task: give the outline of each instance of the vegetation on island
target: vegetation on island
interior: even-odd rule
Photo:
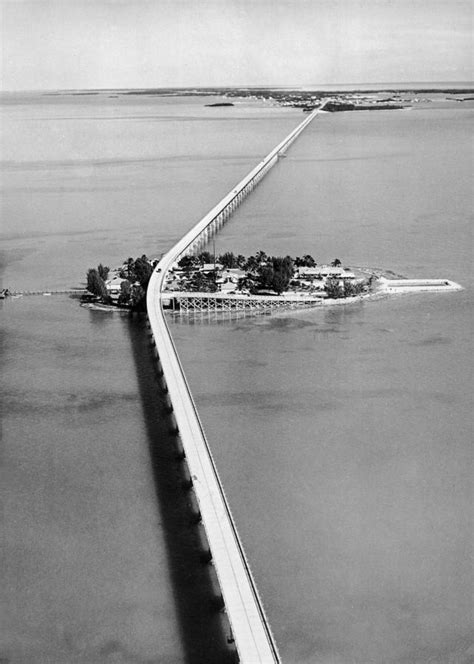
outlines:
[[[158,261],[149,260],[145,254],[135,259],[130,257],[118,268],[111,273],[110,268],[99,264],[97,268],[89,269],[86,276],[88,294],[82,299],[88,301],[93,300],[108,305],[113,305],[133,311],[146,311],[146,290],[154,268]]]
[[[269,256],[262,250],[248,257],[228,251],[216,257],[206,250],[198,255],[186,255],[171,269],[167,279],[166,290],[197,292],[215,292],[220,291],[253,294],[275,294],[280,295],[285,292],[322,292],[324,297],[336,299],[356,296],[368,290],[370,285],[366,278],[356,278],[353,273],[343,268],[341,260],[337,258],[332,261],[331,265],[318,267],[314,258],[308,254],[294,258],[290,256]]]
[[[109,267],[105,267],[100,263],[97,269],[93,268],[89,269],[87,273],[86,287],[89,293],[106,301],[108,297],[108,295],[105,283],[109,272]]]
[[[165,292],[221,292],[225,294],[240,294],[279,295],[285,293],[307,295],[336,299],[357,296],[371,289],[371,280],[364,275],[357,276],[350,270],[343,267],[340,259],[336,258],[328,265],[318,265],[310,253],[295,257],[287,256],[271,256],[261,250],[248,257],[228,251],[216,256],[207,251],[194,255],[183,256],[165,275]],[[87,293],[82,300],[117,307],[143,313],[146,309],[146,292],[151,275],[158,263],[157,259],[151,260],[144,255],[135,259],[130,257],[119,267],[112,270],[102,264],[87,271]]]
[[[331,112],[354,111],[392,110],[399,110],[405,108],[405,105],[391,102],[371,104],[364,104],[338,101],[333,103],[332,101],[326,103],[324,110]]]
[[[253,255],[247,258],[242,255],[236,255],[232,252],[226,252],[215,259],[209,252],[203,252],[197,256],[185,256],[178,263],[178,267],[192,274],[188,281],[190,289],[203,292],[214,292],[218,290],[217,277],[221,271],[239,269],[247,274],[240,278],[239,287],[254,292],[258,290],[270,290],[280,294],[287,289],[294,272],[294,261],[290,256],[282,257],[269,257],[262,250]],[[216,265],[214,270],[203,272],[202,265]],[[314,259],[308,257],[311,263],[315,265]],[[300,262],[304,259],[296,259]]]

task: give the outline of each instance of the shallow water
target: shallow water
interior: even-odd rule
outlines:
[[[468,662],[471,569],[469,565],[471,477],[472,348],[471,189],[470,127],[472,110],[455,109],[325,115],[313,123],[243,205],[216,240],[216,251],[312,254],[321,261],[338,257],[348,264],[380,266],[410,276],[450,277],[467,288],[460,293],[405,296],[340,308],[208,324],[207,319],[173,323],[173,332],[281,653],[286,663]],[[150,457],[150,441],[159,422],[146,398],[148,357],[141,333],[126,317],[82,310],[73,299],[55,296],[13,300],[3,304],[5,412],[3,429],[8,470],[6,584],[10,618],[3,650],[12,662],[185,662],[196,657],[183,635],[186,595],[194,590],[177,578],[171,555],[182,544],[170,538],[169,494],[157,495],[159,455]],[[114,266],[130,255],[157,255],[165,250],[302,119],[298,112],[246,103],[230,109],[207,109],[199,99],[113,99],[103,97],[18,99],[5,110],[2,169],[3,281],[12,288],[79,286],[87,268],[100,261]]]

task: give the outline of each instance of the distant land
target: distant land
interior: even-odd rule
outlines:
[[[371,110],[395,110],[409,108],[414,104],[434,101],[427,96],[436,95],[436,101],[462,102],[473,101],[474,85],[448,83],[441,85],[431,84],[393,84],[358,87],[343,86],[325,87],[309,89],[274,87],[260,87],[160,88],[113,90],[80,90],[43,92],[44,96],[89,96],[107,94],[112,98],[135,96],[155,97],[180,96],[223,97],[234,100],[239,99],[247,99],[265,101],[276,105],[293,107],[309,112],[318,107],[323,101],[327,102],[325,111],[331,112]],[[209,107],[229,107],[234,105],[232,101],[204,104]]]

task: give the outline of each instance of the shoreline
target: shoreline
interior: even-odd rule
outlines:
[[[384,287],[372,292],[344,298],[336,298],[322,299],[313,305],[280,307],[270,308],[263,310],[259,308],[243,310],[236,309],[232,310],[218,310],[208,309],[204,311],[166,311],[167,315],[175,322],[183,318],[187,320],[193,317],[200,318],[213,314],[219,322],[225,319],[235,320],[246,317],[275,316],[284,316],[304,313],[321,309],[327,310],[335,307],[348,306],[369,301],[373,302],[387,299],[397,296],[426,293],[439,294],[443,292],[449,293],[461,291],[465,288],[451,281],[452,286],[439,290],[427,290],[422,287],[409,290],[392,290]]]

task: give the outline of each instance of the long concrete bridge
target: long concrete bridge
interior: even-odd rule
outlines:
[[[211,238],[223,225],[246,196],[250,193],[283,153],[323,108],[324,104],[309,115],[280,143],[228,194],[171,249],[161,258],[150,280],[147,293],[148,318],[159,370],[181,443],[208,543],[239,661],[245,664],[259,664],[281,662],[279,654],[241,541],[195,404],[167,323],[163,305],[166,275],[171,266],[183,256],[197,251],[208,243]]]

